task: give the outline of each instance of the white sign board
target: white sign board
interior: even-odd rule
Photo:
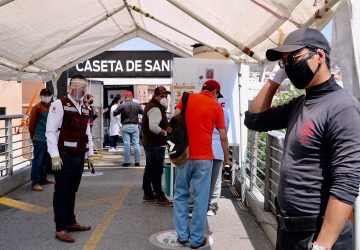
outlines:
[[[217,81],[221,84],[221,92],[224,97],[218,100],[228,111],[230,115],[230,125],[228,133],[228,139],[230,144],[240,144],[240,119],[239,102],[238,79],[238,67],[234,62],[227,60],[204,59],[200,58],[174,58],[173,67],[173,78],[172,93],[176,96],[177,90],[184,86],[184,88],[194,90],[195,93],[200,92],[204,82],[210,79],[213,79]],[[177,98],[171,98],[175,101],[172,103],[172,109]]]

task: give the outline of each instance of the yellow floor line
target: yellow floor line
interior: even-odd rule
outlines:
[[[112,203],[114,201],[115,197],[105,197],[107,198],[102,198],[90,200],[84,201],[76,202],[76,205],[75,205],[77,208],[90,206],[100,204],[105,204]]]
[[[100,223],[92,234],[90,238],[87,242],[83,248],[83,250],[95,250],[98,244],[108,227],[112,221],[117,211],[126,197],[132,186],[132,183],[127,183],[121,193],[119,195],[114,202],[112,206],[104,216],[101,221]]]
[[[0,204],[20,209],[26,211],[39,214],[46,213],[52,210],[50,209],[35,205],[20,201],[19,201],[5,197],[1,197],[0,200]]]
[[[0,204],[15,208],[29,212],[37,214],[41,214],[48,213],[53,211],[53,207],[43,207],[24,202],[20,201],[19,201],[5,197],[1,197],[0,200]],[[78,208],[90,206],[100,204],[105,204],[112,203],[115,198],[116,197],[105,197],[107,198],[102,198],[84,201],[78,202],[76,202],[76,207]]]

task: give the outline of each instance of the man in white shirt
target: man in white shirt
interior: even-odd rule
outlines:
[[[72,231],[83,231],[92,229],[87,225],[81,225],[76,221],[74,212],[75,202],[75,195],[79,187],[83,171],[85,158],[87,153],[89,165],[94,173],[92,161],[93,150],[93,146],[89,123],[90,111],[88,107],[83,103],[83,99],[86,89],[86,79],[80,75],[71,77],[68,88],[68,96],[59,99],[51,104],[48,116],[46,128],[47,145],[52,161],[52,169],[54,173],[56,183],[53,201],[54,213],[54,219],[56,226],[56,230],[55,237],[62,241],[71,243],[76,240],[68,233]]]

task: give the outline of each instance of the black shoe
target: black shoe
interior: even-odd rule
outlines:
[[[207,241],[206,237],[204,237],[204,239],[202,243],[200,245],[196,246],[190,246],[192,250],[193,249],[197,249],[206,245]]]
[[[122,166],[127,167],[131,165],[130,163],[123,163]]]
[[[140,166],[140,163],[135,163],[135,166]]]
[[[186,240],[181,240],[177,239],[177,243],[184,246],[185,245],[190,241]]]

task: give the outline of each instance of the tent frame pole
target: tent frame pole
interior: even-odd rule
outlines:
[[[3,62],[5,61],[0,61],[0,66],[4,66],[5,67],[19,72],[34,73],[49,73],[49,71],[40,69],[36,70],[26,69],[22,69],[21,65],[17,65],[17,66],[12,65],[9,63]]]
[[[57,49],[61,47],[79,36],[89,30],[96,26],[122,10],[127,7],[124,5],[115,9],[103,16],[95,20],[70,36],[64,40],[52,47],[43,52],[43,53],[33,57],[25,64],[22,66],[22,70],[23,69],[33,64],[37,61],[48,55]]]
[[[234,39],[230,36],[214,25],[213,25],[207,21],[203,18],[196,14],[192,11],[181,4],[174,0],[166,0],[185,13],[190,16],[203,25],[208,28],[221,37],[236,47],[240,49],[243,53],[256,60],[260,63],[264,63],[262,59],[253,51],[240,42]]]
[[[136,6],[134,6],[130,4],[128,4],[128,7],[132,9],[134,11],[163,25],[197,42],[202,44],[223,55],[237,62],[239,61],[239,58],[235,56],[230,54],[226,51],[220,48],[217,48],[210,45],[204,42],[197,39],[196,38],[185,33],[163,21],[157,18],[151,14],[147,12]]]
[[[4,6],[5,5],[14,1],[15,0],[0,0],[0,7]]]

